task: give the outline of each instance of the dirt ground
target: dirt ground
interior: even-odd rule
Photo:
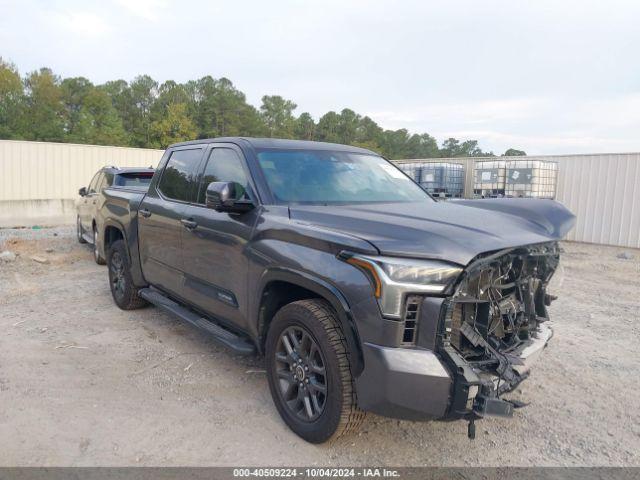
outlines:
[[[94,264],[89,247],[77,244],[70,227],[36,230],[0,230],[0,249],[20,254],[11,262],[0,261],[0,466],[96,466],[152,465],[161,466],[240,465],[437,466],[640,465],[640,315],[640,251],[569,243],[551,292],[560,295],[552,307],[555,335],[531,376],[512,396],[532,403],[516,412],[514,419],[488,419],[478,422],[477,440],[467,440],[465,423],[413,423],[369,416],[360,434],[325,446],[306,444],[287,429],[272,404],[261,359],[236,357],[196,330],[151,307],[131,312],[120,311],[111,300],[105,267]],[[32,255],[44,256],[45,264],[31,260]]]

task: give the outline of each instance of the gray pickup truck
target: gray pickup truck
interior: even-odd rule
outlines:
[[[150,303],[202,329],[238,354],[264,354],[270,390],[277,410],[290,428],[307,441],[321,443],[358,427],[367,411],[402,419],[463,419],[469,422],[469,436],[474,437],[474,421],[487,415],[511,416],[520,403],[504,397],[529,375],[529,368],[552,335],[547,307],[554,298],[545,289],[559,262],[558,242],[573,225],[575,217],[557,201],[529,199],[496,199],[437,202],[401,171],[379,155],[365,149],[326,143],[270,139],[220,138],[175,144],[166,149],[146,193],[106,188],[101,214],[103,220],[97,243],[107,261],[111,291],[116,304],[127,311]]]

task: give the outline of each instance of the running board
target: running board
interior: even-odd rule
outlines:
[[[231,349],[236,353],[242,355],[253,355],[255,352],[255,346],[247,340],[227,330],[207,319],[200,316],[175,302],[156,290],[151,288],[144,288],[139,291],[139,296],[143,298],[166,312],[170,313],[210,334],[221,344]]]

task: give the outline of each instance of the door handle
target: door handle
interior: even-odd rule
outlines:
[[[195,229],[198,225],[198,223],[196,221],[188,219],[181,219],[181,223],[189,230],[191,230]]]
[[[141,209],[140,211],[139,209],[139,214],[143,217],[147,218],[151,216],[151,211],[150,211],[147,209]]]

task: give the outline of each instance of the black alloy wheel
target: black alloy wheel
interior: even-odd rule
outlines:
[[[274,358],[280,394],[290,412],[303,421],[310,422],[315,420],[323,413],[327,399],[327,387],[325,361],[316,341],[310,333],[303,326],[291,326],[282,332],[278,341]]]
[[[139,296],[139,288],[135,286],[131,273],[131,269],[126,246],[122,240],[118,240],[112,244],[106,246],[107,254],[108,273],[110,289],[114,300],[118,307],[124,310],[130,310],[140,308],[146,306],[147,302]]]
[[[268,383],[274,403],[284,422],[298,435],[305,440],[314,443],[326,442],[356,430],[365,418],[365,413],[358,408],[354,380],[351,374],[350,354],[347,342],[334,309],[324,299],[315,298],[294,301],[281,307],[269,323],[265,343],[265,354]]]
[[[111,255],[111,259],[109,267],[110,278],[113,294],[116,299],[122,301],[125,296],[126,283],[125,272],[125,266],[124,261],[120,252],[116,251]]]

